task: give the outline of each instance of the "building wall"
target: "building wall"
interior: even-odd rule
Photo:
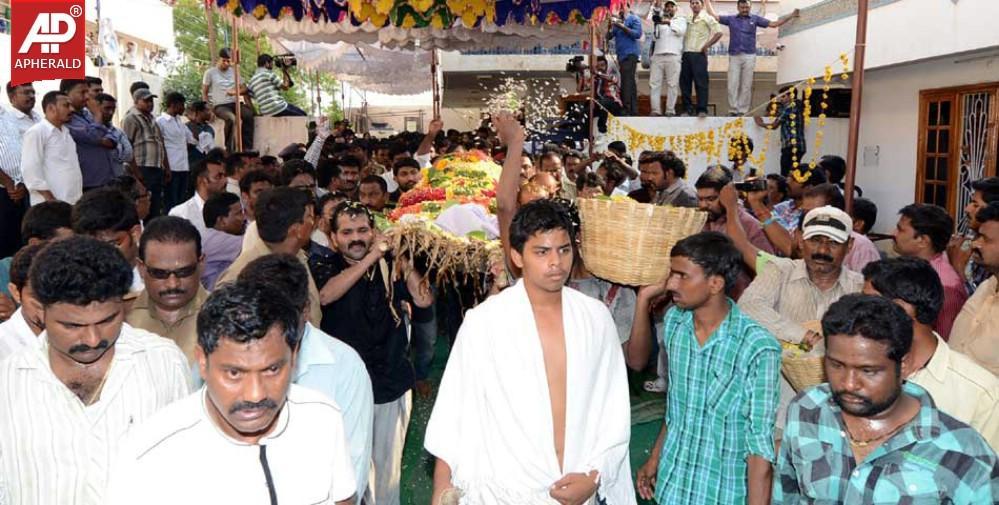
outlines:
[[[999,32],[989,20],[999,18],[999,0],[870,0],[865,68],[874,69],[948,55],[999,47]],[[781,9],[802,8],[801,17],[782,28],[780,42],[784,47],[781,53],[777,78],[778,83],[799,81],[811,76],[821,76],[826,65],[832,64],[838,72],[838,56],[844,52],[852,55],[855,42],[857,0],[783,0]]]
[[[857,170],[857,182],[864,190],[865,197],[871,197],[879,206],[879,218],[875,230],[884,232],[890,230],[896,222],[895,215],[900,208],[914,201],[915,195],[919,100],[919,92],[923,90],[980,83],[999,80],[999,56],[963,60],[952,57],[867,72],[865,79]],[[876,160],[872,155],[878,153]]]

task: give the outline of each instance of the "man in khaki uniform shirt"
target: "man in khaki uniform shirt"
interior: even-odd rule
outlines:
[[[193,224],[183,218],[172,216],[154,218],[145,229],[139,242],[138,261],[139,271],[145,283],[145,288],[138,296],[125,318],[130,325],[143,329],[174,341],[183,352],[190,363],[194,363],[194,353],[197,342],[196,321],[198,313],[208,294],[200,284],[203,256],[201,249],[200,234]]]
[[[258,258],[273,253],[284,253],[294,255],[308,268],[308,257],[302,250],[310,242],[315,223],[314,200],[306,190],[285,187],[278,187],[261,193],[257,199],[254,210],[256,227],[260,239],[244,239],[243,251],[237,258],[219,277],[216,283],[216,287],[228,282],[235,282],[241,272],[249,263]],[[322,318],[322,313],[318,289],[311,275],[309,275],[309,321],[318,328]]]
[[[902,374],[905,379],[927,389],[938,409],[959,420],[968,424],[982,435],[993,449],[999,449],[999,379],[965,355],[955,351],[934,331],[933,326],[942,309],[945,297],[942,283],[934,268],[926,260],[915,258],[895,258],[871,263],[864,268],[865,294],[882,296],[897,303],[913,319],[913,340],[910,352],[902,359]]]
[[[999,282],[996,277],[999,272],[999,202],[993,202],[978,212],[976,218],[979,223],[978,236],[972,243],[972,260],[986,268],[993,275],[978,287],[973,295],[968,299],[956,319],[951,331],[950,344],[953,349],[964,353],[993,373],[999,375]]]

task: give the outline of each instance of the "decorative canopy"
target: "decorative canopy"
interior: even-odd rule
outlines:
[[[576,43],[587,35],[586,23],[591,19],[602,17],[616,0],[216,0],[219,7],[241,18],[247,28],[278,38],[316,42],[376,43],[385,48],[459,49],[516,48]]]

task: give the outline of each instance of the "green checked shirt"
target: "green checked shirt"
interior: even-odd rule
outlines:
[[[765,329],[747,316],[730,299],[728,316],[701,348],[695,336],[692,311],[672,307],[666,315],[663,326],[662,345],[669,358],[669,387],[665,420],[667,429],[658,469],[656,500],[661,505],[696,505],[745,503],[747,493],[747,456],[754,455],[773,462],[775,458],[773,431],[778,402],[781,349],[776,339]]]
[[[822,384],[800,394],[790,405],[774,483],[773,504],[821,503],[870,504],[992,504],[999,496],[999,465],[996,454],[979,434],[967,425],[938,410],[926,390],[910,382],[903,385],[903,391],[919,400],[921,407],[915,418],[905,427],[876,449],[859,465],[855,462],[838,406],[834,401],[828,384]]]

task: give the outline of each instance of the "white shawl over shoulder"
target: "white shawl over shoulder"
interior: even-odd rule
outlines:
[[[597,470],[601,474],[598,494],[610,505],[631,505],[636,503],[628,454],[630,435],[630,407],[625,366],[616,327],[606,306],[570,288],[563,288],[562,299],[567,365],[567,394],[564,469],[560,471],[555,450],[550,401],[542,350],[530,303],[522,280],[468,312],[448,361],[425,437],[425,449],[450,464],[453,484],[464,492],[463,504],[485,505],[557,503],[548,495],[551,486],[565,474]]]

